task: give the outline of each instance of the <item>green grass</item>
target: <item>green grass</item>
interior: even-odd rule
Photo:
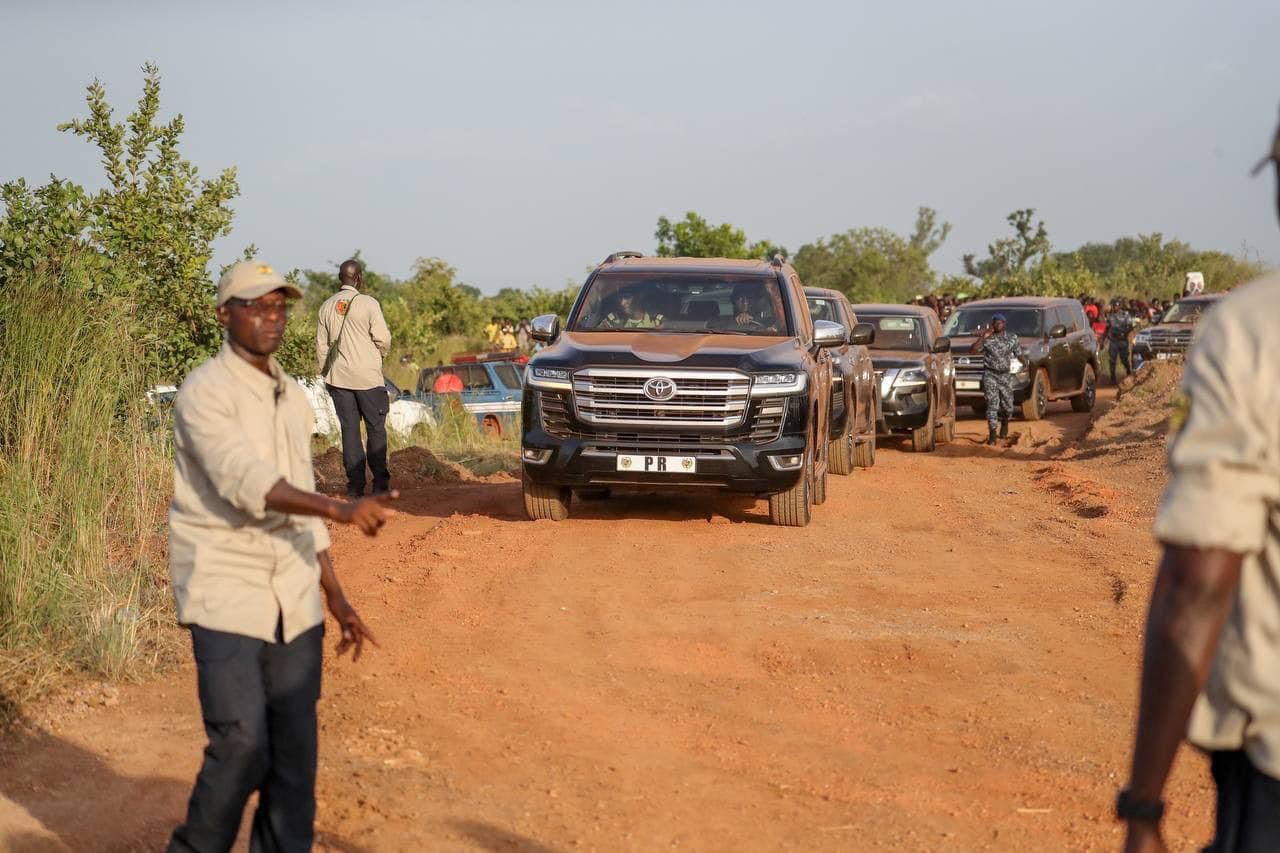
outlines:
[[[89,297],[89,273],[73,263],[60,275],[30,274],[7,280],[0,302],[0,685],[10,705],[34,698],[71,671],[115,679],[133,674],[165,653],[162,625],[170,621],[162,547],[165,504],[171,489],[171,461],[165,417],[145,404],[141,350],[131,341],[132,313],[129,303]]]

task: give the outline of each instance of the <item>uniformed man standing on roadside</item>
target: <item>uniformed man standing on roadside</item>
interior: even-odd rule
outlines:
[[[385,423],[390,403],[383,372],[383,360],[390,348],[391,336],[377,299],[363,292],[361,264],[353,259],[342,263],[339,270],[340,290],[320,307],[317,328],[317,358],[327,389],[333,400],[342,435],[343,462],[347,480],[347,497],[356,499],[364,495],[367,466],[373,477],[372,493],[385,494],[390,488],[390,476],[387,465],[387,439]],[[367,438],[367,449],[361,437],[362,420]]]
[[[1135,325],[1135,319],[1128,309],[1128,305],[1121,297],[1112,300],[1111,310],[1108,316],[1106,334],[1109,346],[1109,372],[1112,385],[1117,385],[1117,359],[1122,364],[1127,376],[1132,374],[1129,336]]]
[[[183,824],[172,835],[169,851],[227,851],[234,844],[249,795],[260,793],[249,846],[256,851],[305,851],[312,848],[317,757],[316,705],[320,692],[325,603],[342,631],[337,654],[353,648],[356,660],[371,635],[343,594],[329,554],[330,537],[320,518],[355,525],[372,536],[393,513],[378,498],[346,503],[315,494],[310,445],[313,414],[305,392],[272,358],[283,337],[290,299],[302,294],[265,263],[240,262],[223,274],[217,290],[217,316],[227,335],[222,350],[188,375],[177,395],[174,412],[175,478],[170,514],[169,560],[178,621],[190,629],[202,712],[208,743]]]
[[[1129,784],[1117,799],[1117,816],[1128,823],[1127,852],[1164,851],[1161,829],[1164,785],[1183,736],[1207,753],[1217,791],[1215,837],[1210,852],[1280,850],[1280,351],[1275,346],[1280,337],[1280,274],[1271,274],[1234,291],[1204,317],[1188,357],[1184,381],[1185,418],[1169,447],[1169,481],[1155,520],[1155,534],[1164,547],[1147,620],[1138,720]],[[1280,132],[1268,161],[1277,164],[1278,209],[1280,205]]]
[[[1013,390],[1012,383],[1014,363],[1020,356],[1021,348],[1017,336],[1007,330],[1007,322],[1004,313],[994,313],[990,325],[971,346],[970,354],[983,354],[983,374],[982,385],[984,393],[989,434],[986,444],[995,445],[997,440],[997,423],[1000,438],[1008,437],[1008,425],[1013,413]]]

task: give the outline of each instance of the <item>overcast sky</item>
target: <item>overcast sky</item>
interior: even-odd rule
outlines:
[[[935,206],[955,230],[933,261],[943,272],[958,272],[965,252],[982,254],[1013,208],[1037,207],[1057,248],[1155,230],[1205,248],[1255,251],[1270,264],[1280,260],[1270,182],[1248,180],[1247,170],[1268,147],[1280,100],[1275,50],[1280,4],[1271,0],[1211,3],[1188,0],[1037,2],[554,2],[149,2],[0,0],[1,72],[0,179],[45,180],[50,172],[96,186],[101,173],[89,144],[53,128],[84,112],[83,87],[98,76],[122,118],[137,100],[144,60],[160,64],[164,107],[186,116],[185,152],[207,176],[234,164],[241,186],[232,236],[221,242],[215,263],[226,263],[249,242],[277,267],[323,268],[358,247],[373,268],[402,277],[418,256],[442,256],[487,293],[507,285],[559,287],[616,248],[653,250],[655,219],[695,210],[791,248],[851,227],[877,225],[907,232],[919,205]]]

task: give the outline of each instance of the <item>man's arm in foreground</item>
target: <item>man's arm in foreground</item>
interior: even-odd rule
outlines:
[[[385,502],[399,498],[399,492],[394,490],[388,494],[363,498],[354,502],[337,500],[320,494],[299,489],[288,483],[286,479],[280,477],[266,494],[266,507],[271,510],[296,515],[322,517],[336,522],[358,526],[366,535],[374,536],[387,520],[397,514]]]
[[[359,661],[363,650],[363,643],[366,638],[375,646],[379,645],[375,637],[362,621],[352,605],[347,600],[336,575],[329,551],[327,548],[317,554],[321,570],[321,586],[325,595],[327,606],[340,627],[342,637],[336,650],[337,656],[342,656],[349,648],[353,650],[353,662]]]
[[[1183,738],[1191,710],[1208,677],[1220,633],[1229,614],[1241,571],[1242,555],[1219,549],[1202,550],[1178,546],[1166,546],[1152,595],[1146,628],[1137,732],[1128,789],[1133,800],[1143,802],[1160,801],[1174,758]],[[1130,821],[1125,851],[1165,850],[1158,823]]]

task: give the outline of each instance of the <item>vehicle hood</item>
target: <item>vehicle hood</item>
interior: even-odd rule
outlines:
[[[925,363],[925,354],[914,350],[871,350],[873,366],[877,370],[919,367]]]
[[[578,367],[589,365],[614,365],[618,366],[665,365],[693,368],[710,367],[748,371],[797,363],[803,359],[804,352],[796,339],[784,336],[755,336],[715,334],[671,334],[649,331],[640,332],[611,331],[607,332],[566,332],[551,346],[541,351],[534,360],[539,364]]]
[[[1140,332],[1148,332],[1157,331],[1173,333],[1180,332],[1194,331],[1197,324],[1193,323],[1162,323],[1156,325],[1143,327],[1138,330]]]

